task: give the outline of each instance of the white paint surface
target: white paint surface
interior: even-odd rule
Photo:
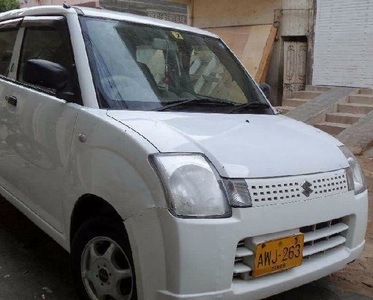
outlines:
[[[212,161],[221,176],[231,178],[261,178],[297,175],[331,171],[347,167],[345,160],[337,146],[341,145],[339,141],[312,127],[283,116],[243,115],[181,113],[167,112],[163,113],[155,112],[141,112],[109,111],[108,115],[121,122],[147,138],[160,152],[202,152]]]
[[[373,0],[318,0],[316,28],[315,51],[314,76],[313,81],[313,85],[324,85],[358,87],[373,87]]]

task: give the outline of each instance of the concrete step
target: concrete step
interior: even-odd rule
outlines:
[[[338,123],[349,124],[353,124],[359,120],[361,118],[365,116],[364,114],[358,114],[344,113],[340,113],[336,112],[338,113],[330,113],[326,114],[326,120],[327,122]]]
[[[359,94],[369,95],[373,95],[373,89],[365,88],[359,90]]]
[[[280,106],[282,107],[278,107],[278,109],[281,114],[285,114],[289,112],[290,111],[295,109],[295,107],[289,106]]]
[[[293,97],[297,99],[309,99],[307,100],[313,99],[321,95],[322,93],[323,92],[315,91],[297,91],[293,93]]]
[[[335,136],[339,134],[351,125],[347,124],[345,124],[329,122],[323,122],[321,123],[313,125],[315,126],[315,127],[324,131],[330,134]]]
[[[353,95],[349,96],[349,102],[351,103],[355,103],[364,104],[373,105],[373,95],[366,95],[359,94],[357,95]]]
[[[373,110],[373,105],[368,105],[352,103],[349,103],[345,104],[339,104],[338,107],[338,112],[344,113],[359,114],[367,114],[371,111]]]
[[[310,91],[325,92],[329,91],[331,88],[332,87],[321,86],[317,86],[307,85],[306,87],[306,91]]]
[[[308,100],[302,99],[297,99],[293,98],[291,99],[287,99],[283,101],[283,106],[297,107],[304,104],[308,102]]]

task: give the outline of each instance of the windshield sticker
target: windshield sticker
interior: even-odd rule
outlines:
[[[181,33],[180,32],[172,31],[171,32],[172,34],[176,39],[183,40],[183,37]]]

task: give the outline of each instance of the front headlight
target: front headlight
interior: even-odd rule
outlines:
[[[347,176],[349,188],[350,190],[354,190],[355,194],[355,195],[359,194],[367,189],[367,187],[365,179],[361,168],[360,165],[354,155],[348,148],[344,146],[339,146],[340,150],[342,151],[346,158],[349,164],[349,170],[347,170]]]
[[[231,209],[228,204],[222,180],[215,169],[207,159],[201,154],[190,154],[176,153],[174,154],[157,154],[150,157],[150,158],[163,184],[165,191],[170,211],[175,215],[180,217],[195,218],[231,217]]]

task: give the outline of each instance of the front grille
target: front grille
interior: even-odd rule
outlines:
[[[346,173],[344,169],[332,172],[308,175],[289,177],[257,179],[251,179],[246,181],[249,188],[251,199],[252,199],[253,207],[263,206],[310,200],[323,197],[321,198],[342,194],[348,192],[348,186]],[[311,184],[310,189],[313,191],[309,194],[307,194],[302,186],[307,181]]]
[[[304,234],[304,240],[303,259],[309,259],[314,256],[326,253],[330,250],[345,244],[346,240],[346,234],[349,228],[347,218],[339,218],[341,219],[336,219],[325,222],[299,228],[299,232]],[[235,256],[234,270],[233,279],[249,280],[254,278],[251,277],[254,266],[255,252],[255,245],[251,242],[252,238],[249,238],[242,240],[238,243]]]
[[[326,251],[339,246],[345,244],[346,238],[344,234],[350,227],[340,219],[336,219],[330,221],[310,226],[300,228],[300,232],[304,234],[304,245],[303,258],[309,258],[317,254],[326,252]]]

